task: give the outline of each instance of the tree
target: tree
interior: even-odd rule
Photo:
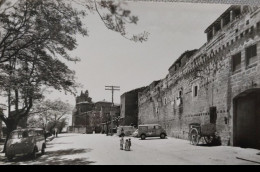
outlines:
[[[51,122],[54,124],[52,128],[53,128],[60,125],[59,123],[63,121],[63,120],[67,118],[66,114],[67,115],[72,113],[72,106],[68,103],[66,103],[60,100],[53,100],[55,101],[49,100],[45,100],[47,101],[39,101],[36,103],[35,103],[33,108],[29,115],[28,124],[31,127],[38,127],[47,130],[47,124]]]
[[[10,0],[2,0],[0,3],[6,3],[7,7],[0,14],[0,21],[3,25],[1,29],[2,35],[0,41],[0,63],[5,62],[29,48],[35,45],[41,44],[46,49],[53,54],[58,54],[69,60],[78,61],[78,58],[73,58],[67,53],[66,49],[71,51],[77,47],[76,40],[73,36],[78,33],[87,36],[87,29],[83,27],[81,17],[86,17],[86,11],[80,10],[82,11],[77,10],[72,7],[72,3],[82,5],[90,12],[97,12],[107,28],[110,30],[120,33],[124,37],[130,40],[138,42],[142,42],[147,40],[149,33],[145,32],[136,35],[128,36],[126,30],[126,24],[137,24],[139,17],[131,15],[131,11],[127,10],[122,7],[124,3],[113,1],[102,1],[98,2],[91,0],[24,0],[16,1],[12,4]]]
[[[68,53],[77,47],[76,35],[79,34],[83,36],[87,36],[87,30],[80,19],[86,16],[86,10],[78,10],[73,7],[73,2],[80,2],[72,0],[71,1],[59,0],[20,0],[13,3],[9,0],[0,0],[0,9],[5,2],[8,6],[0,11],[1,32],[0,37],[0,90],[7,99],[8,109],[8,117],[0,113],[0,119],[7,125],[7,140],[11,131],[16,129],[18,122],[23,118],[28,116],[33,106],[34,102],[43,98],[42,89],[46,87],[75,94],[77,85],[75,81],[75,73],[68,68],[66,64],[62,62],[62,58],[71,61],[79,61],[78,57],[73,57]],[[109,29],[119,33],[127,39],[125,28],[126,23],[132,24],[136,24],[138,20],[136,16],[131,16],[129,10],[125,10],[121,7],[121,3],[117,3],[113,1],[103,1],[99,2],[86,0],[80,4],[85,6],[87,11],[97,11],[105,25]],[[134,35],[130,40],[142,42],[146,40],[147,33],[138,35]]]
[[[66,126],[67,125],[68,125],[67,119],[66,118],[62,118],[59,122],[57,126],[58,130],[59,133],[63,132],[62,131]]]
[[[28,122],[29,126],[34,127],[39,127],[44,129],[50,132],[53,128],[57,127],[61,129],[62,129],[63,125],[66,124],[67,115],[72,113],[72,106],[68,103],[66,103],[60,100],[56,100],[52,101],[51,100],[47,100],[42,102],[41,101],[36,103],[32,109],[30,113]]]

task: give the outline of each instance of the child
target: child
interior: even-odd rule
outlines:
[[[128,151],[129,144],[128,139],[126,139],[125,144],[125,151]]]
[[[123,150],[124,138],[125,137],[121,137],[120,142],[120,149]]]
[[[130,138],[128,143],[129,145],[129,152],[130,150],[131,144],[131,140]]]

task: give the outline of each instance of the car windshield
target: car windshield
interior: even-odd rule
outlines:
[[[18,139],[22,138],[22,131],[15,131],[14,133],[13,131],[10,137],[12,139]]]

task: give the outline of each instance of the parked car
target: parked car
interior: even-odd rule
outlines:
[[[33,128],[29,128],[25,129],[21,129],[12,131],[9,138],[7,142],[6,151],[6,157],[10,160],[14,157],[18,155],[31,155],[32,158],[35,159],[37,155],[37,153],[41,152],[43,155],[45,152],[46,144],[45,142],[44,131],[43,129]]]
[[[119,137],[124,136],[128,136],[132,135],[132,134],[136,129],[132,126],[119,126],[117,129],[117,134]]]
[[[136,131],[132,133],[133,138],[134,137],[138,137],[138,130],[139,129],[135,130]]]
[[[158,124],[147,124],[145,125],[139,125],[138,128],[138,137],[139,137],[143,140],[147,137],[160,137],[161,139],[165,139],[167,135],[165,130]]]
[[[49,142],[53,140],[55,137],[54,135],[49,132],[46,132],[45,135],[45,142]]]

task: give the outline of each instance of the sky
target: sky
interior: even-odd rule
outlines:
[[[88,28],[89,34],[87,37],[77,36],[78,44],[78,48],[70,54],[80,57],[81,61],[77,63],[69,62],[65,62],[69,67],[76,72],[76,81],[82,85],[78,90],[78,96],[81,91],[88,90],[90,96],[94,102],[106,100],[111,102],[112,96],[111,91],[106,91],[104,86],[111,85],[120,86],[120,91],[114,92],[114,102],[120,105],[120,96],[126,92],[140,87],[147,86],[155,80],[163,79],[168,74],[168,69],[174,62],[184,51],[200,48],[206,41],[205,29],[227,9],[230,5],[217,4],[175,3],[165,2],[145,2],[129,1],[127,7],[133,15],[137,15],[139,19],[138,25],[130,26],[126,30],[131,34],[137,34],[147,30],[150,34],[147,42],[137,43],[124,38],[117,33],[107,29],[96,13],[88,15],[84,20],[84,24]],[[62,92],[54,91],[46,95],[46,99],[61,99],[75,106],[75,97],[72,95],[66,95]]]
[[[81,62],[77,63],[66,63],[76,72],[77,82],[81,83],[83,87],[78,89],[78,95],[82,91],[88,90],[90,96],[94,102],[105,100],[110,102],[112,98],[111,91],[106,91],[105,86],[115,85],[120,87],[120,91],[116,91],[114,95],[114,102],[120,104],[120,96],[126,92],[140,87],[147,86],[155,80],[163,79],[167,74],[169,68],[174,62],[184,51],[200,48],[206,41],[205,29],[227,9],[230,5],[218,4],[207,4],[156,2],[133,2],[128,2],[127,7],[133,14],[139,16],[139,21],[137,25],[128,27],[128,33],[135,34],[145,31],[150,33],[148,41],[143,43],[138,43],[125,39],[117,33],[107,29],[99,18],[98,14],[90,14],[83,20],[88,29],[89,33],[89,37],[78,37],[78,48],[72,54],[80,57]],[[62,93],[53,92],[48,98],[52,99],[59,97],[75,106],[75,97],[71,95],[64,96]]]

